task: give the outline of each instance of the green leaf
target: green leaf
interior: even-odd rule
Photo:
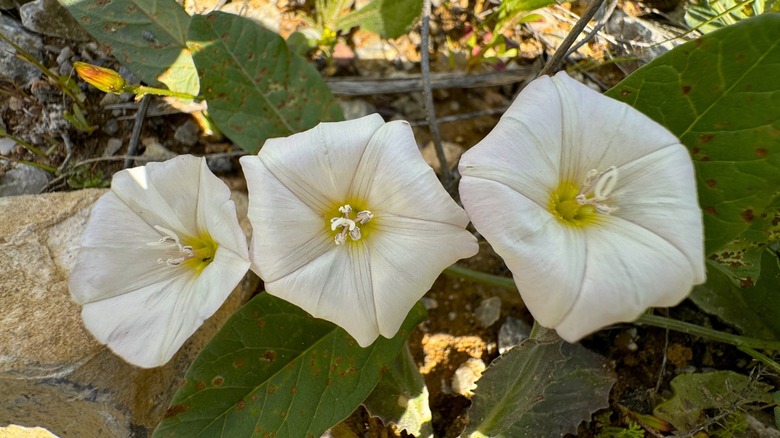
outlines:
[[[244,150],[256,153],[267,138],[286,136],[311,128],[321,121],[343,120],[341,109],[317,71],[298,56],[290,52],[285,42],[280,36],[249,19],[221,12],[214,12],[208,15],[192,17],[188,38],[194,61],[199,73],[204,97],[208,100],[209,114],[220,129],[236,144]]]
[[[685,18],[686,23],[691,27],[703,33],[708,33],[718,29],[735,23],[741,20],[764,13],[766,4],[764,0],[744,0],[740,1],[730,0],[700,0],[699,2],[689,4],[686,9]]]
[[[706,284],[695,287],[690,297],[699,308],[706,312],[717,316],[726,322],[737,328],[746,336],[762,339],[773,340],[780,339],[780,262],[775,254],[765,249],[761,258],[761,265],[762,275],[758,283],[749,287],[741,288],[733,284],[724,270],[714,263],[709,262],[708,277]]]
[[[404,430],[410,435],[420,438],[433,437],[433,431],[431,422],[432,416],[429,405],[429,394],[427,388],[407,345],[406,345],[389,370],[381,379],[371,394],[363,404],[372,416],[380,418],[384,424],[396,424],[400,430]]]
[[[579,423],[589,418],[594,411],[608,406],[608,395],[616,379],[607,373],[604,358],[589,351],[578,344],[571,344],[558,339],[552,341],[527,340],[502,355],[491,364],[477,384],[469,414],[470,422],[463,436],[556,437],[569,433],[576,434]]]
[[[397,38],[406,32],[414,23],[421,13],[423,0],[373,0],[372,2],[360,9],[350,13],[340,18],[336,30],[345,31],[358,25],[364,30],[375,33],[384,38]]]
[[[396,336],[392,339],[380,338],[368,348],[361,348],[345,331],[326,321],[314,318],[297,307],[262,292],[234,314],[195,360],[186,374],[184,383],[174,396],[165,418],[155,431],[154,437],[216,437],[235,438],[257,436],[292,437],[318,437],[329,428],[348,416],[370,393],[381,377],[390,367],[410,332],[425,316],[424,307],[419,303],[413,308]]]
[[[633,106],[669,129],[690,149],[696,170],[700,205],[704,212],[706,253],[734,272],[733,277],[745,276],[745,268],[755,276],[760,249],[780,238],[780,83],[776,79],[780,62],[780,14],[765,14],[724,28],[677,47],[632,74],[606,94]]]
[[[672,398],[657,406],[654,411],[654,415],[672,424],[681,432],[687,431],[701,422],[704,409],[714,409],[720,411],[733,410],[737,411],[746,405],[756,403],[764,403],[768,404],[772,402],[772,395],[768,392],[772,387],[765,383],[759,382],[752,378],[730,371],[717,371],[709,373],[681,375],[674,378],[670,384],[674,393]]]
[[[59,0],[76,20],[112,55],[121,63],[142,80],[154,87],[163,82],[171,91],[197,95],[199,90],[197,74],[186,44],[186,35],[190,17],[175,0]]]

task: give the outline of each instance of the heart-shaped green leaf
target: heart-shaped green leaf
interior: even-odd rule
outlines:
[[[193,16],[188,35],[190,48],[201,79],[202,94],[208,102],[209,114],[221,130],[235,143],[244,150],[256,153],[267,138],[286,136],[311,128],[321,121],[343,120],[341,109],[317,71],[300,57],[290,52],[284,40],[277,34],[246,18],[221,12],[215,12],[205,16]]]
[[[411,331],[425,316],[425,309],[419,302],[407,317],[397,335],[391,339],[380,338],[367,348],[361,348],[345,331],[326,321],[314,318],[299,308],[263,292],[237,311],[195,360],[186,374],[184,383],[174,396],[165,418],[154,432],[154,437],[212,437],[235,438],[260,436],[289,437],[317,437],[346,417],[368,396],[383,374],[387,372]]]
[[[186,33],[191,18],[175,0],[59,0],[76,20],[110,53],[120,62],[142,80],[154,86],[161,82],[173,91],[194,95],[198,94],[199,86],[194,64],[186,45]]]

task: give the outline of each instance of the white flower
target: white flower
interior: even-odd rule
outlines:
[[[111,191],[96,201],[86,227],[77,261],[69,276],[69,289],[74,300],[83,305],[82,314],[85,326],[95,337],[128,362],[141,367],[153,367],[165,364],[203,322],[217,310],[246,273],[250,266],[245,235],[240,228],[228,187],[209,171],[203,158],[181,156],[162,163],[154,163],[119,172],[113,176]]]
[[[249,218],[254,230],[251,249],[253,269],[262,278],[269,293],[297,305],[313,315],[333,322],[342,327],[364,347],[370,345],[378,336],[393,337],[414,303],[421,298],[444,268],[459,259],[477,253],[476,239],[464,229],[468,222],[466,214],[447,194],[421,156],[409,125],[400,121],[385,123],[378,114],[356,120],[336,123],[323,123],[310,130],[289,137],[268,140],[257,156],[240,158],[249,188]]]
[[[524,89],[491,133],[462,157],[459,168],[463,177],[460,184],[461,199],[474,224],[506,263],[530,312],[543,327],[555,328],[563,339],[572,342],[611,323],[634,320],[649,306],[675,306],[688,295],[694,285],[705,281],[702,217],[698,204],[693,167],[687,150],[669,131],[629,106],[606,97],[560,73],[553,77],[540,77]]]

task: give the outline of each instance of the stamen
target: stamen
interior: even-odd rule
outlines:
[[[157,241],[146,243],[150,246],[157,246],[172,245],[176,247],[175,251],[179,253],[180,257],[171,257],[167,259],[159,258],[157,259],[157,263],[162,264],[166,264],[169,266],[177,266],[193,256],[194,252],[193,247],[188,245],[181,245],[178,235],[174,232],[164,227],[155,224],[154,229],[165,235]]]
[[[605,214],[609,214],[617,210],[618,208],[607,204],[609,196],[616,187],[618,178],[618,170],[614,165],[600,173],[594,169],[589,171],[575,199],[579,205],[591,205],[599,212]]]
[[[353,211],[351,205],[345,204],[337,209],[345,216],[331,218],[331,230],[335,231],[339,228],[343,229],[336,235],[334,240],[336,245],[342,245],[346,243],[346,239],[347,233],[354,242],[358,240],[363,236],[358,225],[362,226],[371,220],[374,216],[372,212],[365,210],[358,212],[355,220],[350,219],[350,213]]]

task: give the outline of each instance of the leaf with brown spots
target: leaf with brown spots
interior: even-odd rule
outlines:
[[[142,80],[151,85],[165,84],[170,90],[195,95],[199,93],[199,84],[192,58],[186,44],[186,35],[190,17],[175,0],[141,0],[119,1],[93,0],[59,0],[70,14],[80,22],[85,29],[89,33],[121,63]]]
[[[237,146],[256,154],[267,138],[287,136],[313,127],[322,121],[334,121],[344,119],[340,107],[317,71],[302,58],[291,52],[282,37],[250,19],[227,13],[215,12],[208,15],[192,17],[188,35],[193,58],[198,70],[211,117],[217,125]]]
[[[757,280],[760,269],[759,257],[762,249],[780,239],[780,231],[771,221],[780,214],[780,81],[768,79],[777,76],[777,67],[780,63],[780,14],[765,14],[710,33],[694,41],[677,47],[631,75],[606,94],[633,106],[669,129],[690,149],[696,170],[700,204],[704,214],[706,254],[726,269],[737,284],[746,277],[743,271],[749,268],[753,280]],[[723,254],[742,252],[738,263]]]
[[[391,339],[380,338],[368,348],[360,348],[347,333],[329,322],[312,317],[297,307],[262,292],[234,314],[194,361],[185,377],[187,382],[197,382],[182,386],[173,397],[170,412],[175,412],[170,419],[164,419],[154,433],[154,437],[191,437],[195,436],[233,438],[258,436],[297,437],[311,436],[319,437],[328,429],[352,413],[369,394],[398,354],[412,329],[426,317],[424,307],[419,303],[409,314],[397,335]],[[264,320],[264,330],[258,330],[258,323]]]

